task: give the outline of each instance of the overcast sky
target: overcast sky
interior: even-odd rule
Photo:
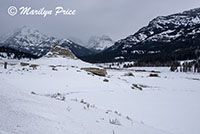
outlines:
[[[150,20],[158,16],[167,15],[174,13],[181,12],[185,10],[200,7],[200,0],[0,0],[0,36],[10,32],[15,29],[26,25],[37,29],[43,33],[49,35],[61,38],[74,37],[78,38],[85,41],[91,36],[95,35],[97,36],[104,35],[108,35],[115,40],[121,39],[129,35],[134,33],[143,26],[146,26]],[[22,6],[30,6],[34,9],[39,9],[43,7],[47,9],[55,9],[55,7],[60,6],[64,7],[66,9],[70,8],[76,10],[76,16],[65,16],[61,15],[57,16],[52,15],[45,18],[41,16],[22,16],[18,14],[13,17],[8,15],[7,11],[9,6],[13,5],[18,8]]]

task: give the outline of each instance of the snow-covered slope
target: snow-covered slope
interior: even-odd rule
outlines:
[[[106,77],[97,76],[80,69],[87,67],[98,67],[95,65],[89,64],[77,59],[58,57],[49,58],[45,57],[36,60],[28,61],[14,61],[6,60],[0,61],[0,126],[0,133],[5,134],[36,134],[40,133],[57,134],[108,134],[187,134],[199,134],[200,130],[199,126],[200,122],[200,104],[199,106],[200,97],[199,82],[200,78],[198,74],[188,73],[175,73],[169,72],[169,68],[141,68],[119,69],[107,70],[108,73]],[[158,77],[149,77],[149,74],[155,72],[160,76]],[[8,69],[3,69],[3,62],[8,61]],[[131,72],[133,76],[127,74]]]
[[[112,46],[113,44],[114,46],[114,41],[108,36],[102,35],[104,36],[99,37],[95,36],[92,36],[88,41],[88,43],[87,48],[97,51],[102,51]]]

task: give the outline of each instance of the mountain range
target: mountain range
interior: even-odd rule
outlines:
[[[7,53],[7,55],[8,57],[13,54],[14,54],[13,58],[20,58],[24,57],[33,58],[38,58],[43,56],[50,51],[50,49],[54,46],[58,45],[69,49],[78,57],[89,55],[94,53],[88,49],[85,48],[67,39],[59,39],[54,37],[50,37],[42,33],[35,29],[25,26],[16,30],[11,34],[2,38],[1,37],[0,48],[0,52],[3,53]]]
[[[110,37],[106,36],[98,37],[94,36],[90,38],[86,47],[79,45],[73,41],[66,39],[59,39],[54,37],[50,37],[39,32],[38,30],[25,27],[18,29],[8,36],[1,38],[0,49],[0,56],[6,57],[5,55],[16,58],[21,58],[25,57],[30,58],[38,58],[43,56],[50,51],[51,48],[56,45],[66,48],[70,50],[79,58],[85,61],[94,63],[101,62],[117,62],[130,61],[150,63],[160,63],[173,62],[178,60],[182,60],[197,59],[200,55],[200,8],[194,9],[166,16],[160,16],[150,21],[148,25],[141,28],[136,33],[129,36],[116,42],[113,41]]]
[[[167,16],[160,16],[150,21],[148,25],[140,29],[136,33],[118,41],[114,45],[100,53],[94,56],[84,57],[85,60],[91,62],[105,62],[126,61],[130,61],[153,62],[165,62],[179,60],[184,60],[197,58],[199,56],[198,51],[199,53],[200,39],[200,8],[196,8],[191,10],[180,13],[174,14]]]

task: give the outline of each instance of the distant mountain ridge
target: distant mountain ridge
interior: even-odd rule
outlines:
[[[98,53],[112,46],[113,44],[114,46],[115,41],[113,41],[110,37],[106,35],[101,35],[103,36],[92,36],[87,40],[89,41],[85,41],[85,42],[78,38],[74,37],[70,37],[69,39],[76,43],[81,45],[82,46],[86,47],[86,48],[91,50],[96,53]]]
[[[118,41],[112,46],[101,53],[96,55],[92,57],[85,57],[85,61],[96,62],[102,62],[125,61],[132,61],[157,62],[161,62],[179,60],[185,60],[190,59],[197,58],[196,50],[198,50],[200,46],[200,8],[190,10],[180,13],[174,14],[167,16],[160,16],[156,18],[149,22],[148,26],[143,27],[136,33]]]
[[[96,36],[92,36],[88,41],[88,45],[86,47],[92,50],[99,52],[104,50],[110,47],[116,43],[108,36],[104,35],[100,37]]]
[[[33,55],[33,57],[39,57],[43,56],[48,52],[49,52],[52,47],[56,45],[59,45],[65,48],[68,48],[78,57],[93,54],[93,52],[71,41],[66,39],[59,39],[54,37],[50,37],[39,32],[38,30],[25,26],[19,29],[18,29],[8,36],[1,39],[0,48],[0,52],[4,52],[2,51],[6,49],[2,49],[2,47],[10,49],[13,49],[22,53],[26,53],[30,55]]]

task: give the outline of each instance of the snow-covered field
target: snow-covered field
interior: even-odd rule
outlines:
[[[21,66],[19,61],[14,61],[8,60],[8,69],[3,69],[3,62],[6,60],[0,60],[0,134],[200,134],[200,74],[170,72],[169,68],[149,67],[122,69],[118,70],[114,69],[107,70],[108,73],[106,77],[97,76],[80,69],[83,67],[95,67],[97,66],[77,60],[58,58],[42,58],[28,63],[40,65],[34,70],[28,66]],[[149,74],[155,74],[156,72],[160,77],[149,77]],[[126,75],[131,72],[134,76]],[[110,81],[107,82],[103,81],[106,79]]]

